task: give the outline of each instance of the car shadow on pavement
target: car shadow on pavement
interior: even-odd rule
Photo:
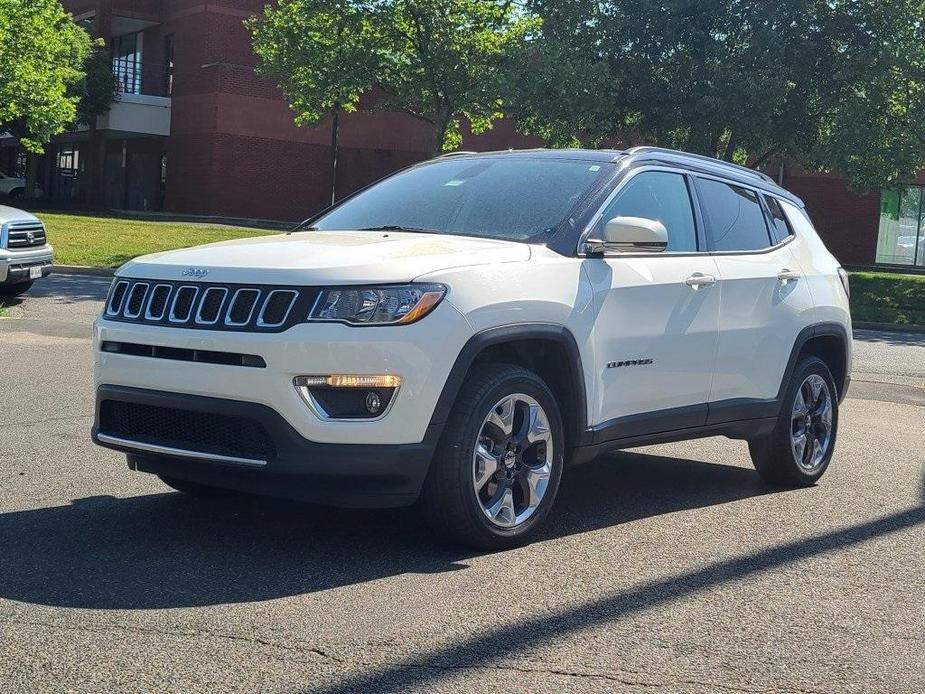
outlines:
[[[344,586],[407,573],[435,573],[463,570],[474,552],[448,546],[431,537],[415,509],[368,511],[333,509],[267,499],[235,498],[196,500],[175,492],[125,498],[95,497],[76,500],[68,505],[0,514],[0,597],[30,603],[92,609],[159,609],[267,600]],[[761,494],[765,491],[752,469],[626,452],[568,470],[542,540],[576,534],[680,510],[707,507]]]
[[[891,331],[891,332],[856,329],[853,334],[854,340],[859,342],[882,343],[891,346],[925,346],[925,332],[909,332]]]

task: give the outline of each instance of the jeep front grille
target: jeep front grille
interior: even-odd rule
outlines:
[[[106,302],[105,317],[109,320],[205,330],[220,330],[250,332],[281,332],[306,319],[318,295],[318,289],[272,286],[258,286],[135,279],[117,279],[112,285]]]
[[[46,232],[43,223],[39,221],[20,221],[7,223],[6,244],[6,248],[10,250],[16,250],[32,248],[43,246],[46,244]]]

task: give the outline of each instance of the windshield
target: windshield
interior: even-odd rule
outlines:
[[[345,202],[313,223],[313,228],[321,230],[362,230],[401,229],[524,241],[546,233],[568,218],[579,199],[602,176],[612,172],[611,164],[586,160],[499,157],[448,159],[407,170],[383,181]]]

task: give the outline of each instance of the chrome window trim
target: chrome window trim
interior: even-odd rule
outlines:
[[[194,320],[194,323],[198,325],[214,325],[218,323],[223,314],[222,308],[228,295],[228,291],[227,287],[219,286],[212,286],[206,288],[202,295],[202,299],[199,301]],[[222,293],[222,298],[214,321],[206,321],[201,319],[202,311],[209,293],[214,290]]]
[[[122,314],[123,317],[129,319],[138,319],[144,311],[147,303],[150,286],[149,282],[134,282],[126,292]],[[137,288],[144,286],[144,292],[139,309],[135,314],[129,314],[129,305],[131,297]]]
[[[586,226],[580,237],[576,251],[577,255],[584,257],[588,255],[586,248],[587,241],[594,228],[600,221],[608,206],[629,182],[639,174],[649,171],[663,171],[698,178],[710,179],[749,190],[759,196],[763,194],[771,196],[782,202],[790,202],[780,196],[769,193],[758,187],[720,176],[661,165],[644,165],[632,170],[609,195]],[[711,256],[715,257],[753,255],[761,255],[774,252],[793,242],[796,237],[795,233],[780,243],[766,248],[754,250],[730,251],[664,252],[617,252],[613,251],[604,253],[604,258],[642,258]],[[692,206],[697,203],[691,199]]]
[[[146,305],[144,315],[145,320],[161,321],[167,313],[168,309],[171,305],[171,292],[173,288],[170,284],[156,284],[152,287],[146,302]],[[155,316],[151,313],[150,308],[155,294],[160,287],[166,287],[168,290],[167,300],[161,313],[159,316]]]
[[[100,442],[112,445],[171,456],[182,457],[198,460],[228,463],[257,467],[267,466],[268,461],[264,460],[214,454],[153,444],[99,433],[97,437]]]
[[[262,290],[255,288],[244,287],[236,290],[231,299],[225,312],[224,325],[232,327],[242,327],[248,325],[251,321],[263,294]],[[243,292],[253,292],[257,295],[249,313],[245,321],[241,322],[236,322],[231,319],[231,313],[239,295]]]
[[[179,285],[175,291],[173,300],[171,302],[170,310],[168,314],[168,322],[178,324],[188,323],[193,316],[196,309],[196,304],[199,294],[199,287],[192,285],[187,284],[183,285]],[[194,293],[191,301],[189,314],[183,319],[179,319],[175,317],[175,306],[181,291],[186,288],[192,289]]]
[[[105,314],[108,316],[116,316],[120,315],[125,304],[129,289],[130,283],[128,280],[116,280],[113,285],[107,298],[106,309]],[[116,310],[111,310],[111,300],[117,288],[121,284],[125,284],[126,288],[118,307]]]
[[[283,326],[287,321],[290,313],[300,294],[296,290],[288,289],[276,289],[269,291],[261,307],[256,324],[259,327],[273,328]],[[291,294],[290,302],[281,321],[274,323],[268,323],[264,321],[265,312],[273,296],[278,293]]]

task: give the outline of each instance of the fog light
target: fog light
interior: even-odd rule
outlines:
[[[314,413],[324,420],[358,420],[378,418],[386,414],[401,383],[401,377],[394,375],[375,375],[367,376],[345,375],[330,375],[326,376],[299,376],[294,379],[294,384],[302,398]]]

